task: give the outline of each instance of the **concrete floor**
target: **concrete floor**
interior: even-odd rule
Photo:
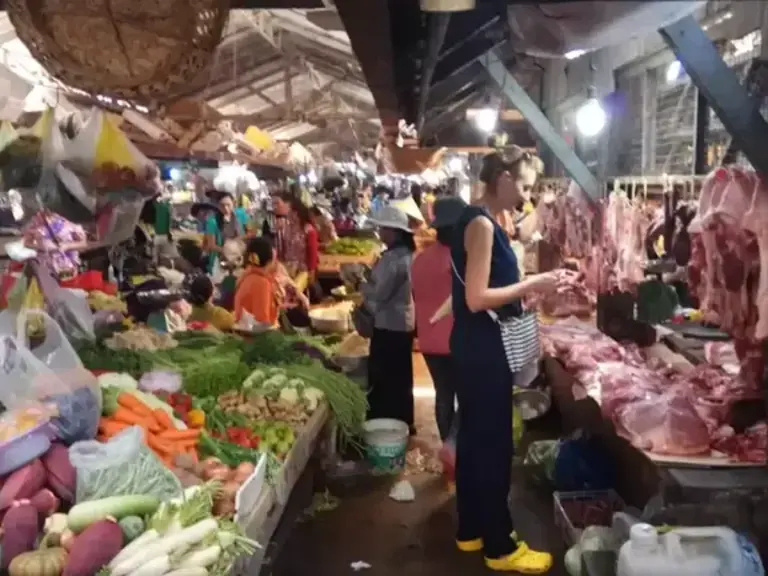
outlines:
[[[473,576],[487,573],[480,554],[462,554],[454,547],[455,509],[453,498],[441,477],[424,473],[408,478],[414,486],[417,500],[412,503],[397,503],[387,497],[393,482],[392,478],[362,478],[353,483],[329,484],[330,491],[341,500],[339,505],[334,511],[317,513],[292,527],[266,571],[274,576],[337,576],[354,573],[350,563],[361,561],[372,566],[359,572],[365,576]],[[551,494],[534,494],[517,482],[512,488],[510,502],[517,529],[530,545],[548,549],[555,555],[556,565],[549,573],[553,576],[566,576],[562,566],[563,546],[559,533],[554,527]],[[423,452],[440,447],[434,423],[432,385],[421,355],[415,355],[417,422],[419,433],[415,441]]]

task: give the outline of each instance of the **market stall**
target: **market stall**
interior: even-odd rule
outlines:
[[[163,332],[121,320],[129,307],[117,296],[92,291],[87,303],[109,317],[108,324],[97,323],[95,340],[35,308],[62,290],[41,280],[46,299],[14,301],[0,315],[0,335],[10,390],[31,385],[28,400],[3,396],[5,442],[31,442],[38,430],[50,428],[54,444],[26,454],[23,461],[3,460],[4,489],[13,501],[29,497],[42,520],[50,515],[43,540],[63,546],[55,550],[66,574],[69,564],[88,562],[84,546],[102,532],[112,534],[110,547],[89,560],[98,568],[108,563],[117,573],[128,573],[150,562],[182,568],[206,568],[224,573],[261,562],[256,543],[267,544],[295,484],[332,420],[334,433],[345,441],[356,441],[365,415],[365,396],[360,387],[338,372],[325,368],[332,350],[322,337],[287,336],[276,332],[232,336],[183,322],[183,308],[158,306],[167,326]],[[3,541],[12,575],[19,564],[43,559],[35,530],[16,546],[6,535]],[[55,414],[27,403],[50,401],[50,381],[45,379],[52,370],[70,370],[75,378],[55,396],[59,411]],[[173,523],[199,528],[200,538],[177,544],[166,532]],[[135,537],[139,543],[157,540],[158,554],[143,560],[132,555],[138,545],[124,546]],[[21,350],[27,364],[22,365],[11,350]],[[15,506],[7,521],[18,522]],[[210,540],[218,531],[222,544]],[[29,362],[38,371],[29,373]],[[57,532],[48,534],[55,522]]]

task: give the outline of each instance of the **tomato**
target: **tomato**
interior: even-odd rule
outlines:
[[[260,442],[260,438],[257,436],[253,436],[250,440],[250,445],[249,447],[254,449],[258,449]]]

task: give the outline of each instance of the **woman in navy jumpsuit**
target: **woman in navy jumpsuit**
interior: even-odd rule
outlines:
[[[458,375],[459,430],[457,442],[456,494],[459,520],[457,543],[460,550],[469,552],[484,550],[485,564],[493,570],[537,574],[547,572],[553,562],[550,554],[530,550],[525,543],[514,539],[512,522],[508,506],[513,450],[512,425],[512,397],[514,377],[508,366],[498,325],[487,313],[492,309],[502,318],[522,313],[520,299],[528,293],[552,291],[557,288],[557,275],[553,273],[535,275],[521,281],[517,260],[506,233],[496,221],[502,210],[513,210],[527,199],[526,181],[531,175],[531,157],[516,147],[508,157],[493,154],[486,157],[480,177],[486,185],[485,194],[477,204],[466,208],[456,228],[451,257],[455,266],[452,292],[454,324],[450,344]]]

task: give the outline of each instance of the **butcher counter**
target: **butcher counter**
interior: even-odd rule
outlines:
[[[590,396],[574,398],[574,386],[579,387],[580,383],[555,357],[545,356],[540,365],[552,392],[553,410],[557,412],[564,435],[581,429],[600,441],[616,463],[617,481],[616,490],[626,504],[644,511],[646,519],[655,524],[703,526],[708,525],[725,525],[751,536],[764,558],[768,553],[768,470],[764,467],[750,467],[732,468],[706,466],[694,459],[688,464],[655,461],[645,453],[617,434],[614,423],[603,417],[599,404]],[[667,363],[689,368],[704,359],[701,342],[677,341],[673,350],[664,343],[658,343],[644,350]]]

